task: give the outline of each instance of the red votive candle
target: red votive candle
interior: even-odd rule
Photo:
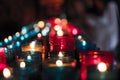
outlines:
[[[6,66],[6,60],[5,49],[6,48],[2,47],[0,49],[0,70],[4,69]]]
[[[6,57],[5,52],[5,48],[0,48],[0,64],[6,64]]]
[[[97,65],[102,62],[108,65],[109,68],[113,63],[114,59],[114,54],[112,52],[102,51],[90,51],[88,52],[80,53],[80,59],[81,67],[80,74],[81,80],[86,80],[87,78],[87,68],[88,66]]]
[[[50,51],[58,51],[62,50],[67,51],[73,51],[75,49],[74,42],[75,44],[74,37],[72,36],[51,36],[50,39]]]

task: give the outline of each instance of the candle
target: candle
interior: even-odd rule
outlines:
[[[97,76],[91,76],[89,75],[97,73],[98,74],[97,72],[102,73],[106,73],[104,72],[109,71],[110,66],[112,66],[114,58],[114,57],[113,53],[105,51],[98,51],[94,50],[92,51],[91,51],[80,53],[80,61],[81,65],[80,74],[81,80],[92,79],[96,77]],[[101,75],[100,73],[99,75]],[[105,76],[104,78],[106,78]]]
[[[43,80],[47,80],[51,79],[58,80],[58,78],[61,80],[78,80],[79,75],[76,68],[75,69],[75,65],[76,61],[72,60],[74,61],[66,61],[64,58],[64,56],[61,60],[61,58],[59,59],[55,58],[51,58],[45,62],[45,65],[43,67]]]
[[[61,52],[63,51],[59,51],[58,56],[60,58],[64,57],[63,53]]]
[[[7,68],[6,67],[3,71],[3,75],[5,79],[6,78],[7,79],[11,77],[11,73],[9,69]]]
[[[20,68],[23,69],[26,67],[26,63],[23,61],[21,62],[20,63]]]
[[[13,72],[12,68],[8,67],[10,68],[4,68],[3,71],[3,77],[5,77],[1,80],[14,80],[14,76],[12,74],[12,70]]]
[[[64,63],[60,60],[57,60],[56,63],[57,66],[62,66],[63,64]]]
[[[35,40],[36,41],[33,41],[22,46],[22,58],[23,58],[28,62],[34,62],[37,63],[35,62],[40,63],[42,62],[42,59],[43,61],[45,57],[45,53],[44,49],[45,49],[42,43],[43,42],[39,42]]]

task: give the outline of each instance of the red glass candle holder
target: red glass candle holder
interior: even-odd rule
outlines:
[[[74,37],[70,36],[51,36],[49,42],[50,40],[50,52],[55,51],[73,51],[75,49],[75,45],[73,44],[75,44]]]
[[[6,66],[7,68],[6,63],[6,58],[5,49],[6,48],[2,47],[0,49],[0,70],[3,70]]]
[[[87,67],[95,65],[98,65],[100,62],[101,64],[101,62],[106,64],[109,69],[110,67],[113,63],[114,59],[114,54],[112,52],[102,51],[90,51],[88,52],[80,53],[80,61],[81,65],[80,74],[81,80],[86,80],[87,78]]]

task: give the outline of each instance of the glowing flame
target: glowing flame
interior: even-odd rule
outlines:
[[[30,44],[30,48],[32,49],[36,48],[35,47],[36,42],[34,41],[33,40]]]
[[[97,67],[100,72],[105,72],[107,69],[107,65],[105,63],[101,62],[102,63],[99,63]]]
[[[3,74],[4,78],[10,78],[11,76],[11,71],[7,68],[6,67],[3,71]]]
[[[59,67],[63,65],[63,62],[61,60],[57,60],[56,63],[57,66]]]
[[[63,57],[64,56],[62,52],[60,51],[58,55],[58,57]]]
[[[20,63],[20,68],[25,68],[26,67],[26,63],[23,61],[21,62]]]
[[[57,33],[58,36],[63,36],[64,34],[65,33],[61,30],[58,30]]]

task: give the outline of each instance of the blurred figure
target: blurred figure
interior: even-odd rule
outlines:
[[[90,36],[87,34],[91,32],[88,31],[90,31],[90,27],[89,26],[86,22],[86,15],[87,17],[86,9],[86,5],[85,0],[65,0],[63,6],[63,10],[65,14],[68,21],[75,25],[79,28],[83,30],[84,33],[83,34],[88,41],[91,41],[92,40]]]
[[[84,28],[80,25],[84,24],[85,18],[86,13],[85,12],[84,0],[65,0],[63,6],[64,13],[66,14],[66,18],[71,22],[75,24],[79,27]]]
[[[119,36],[118,33],[118,8],[115,2],[113,1],[106,2],[103,0],[92,0],[92,3],[89,2],[89,0],[86,1],[88,1],[88,5],[89,3],[92,7],[91,8],[88,12],[90,12],[90,13],[89,14],[87,18],[87,22],[90,26],[92,31],[92,36],[93,40],[101,50],[106,51],[113,51],[113,53],[116,49],[118,44],[118,39],[119,41],[118,36]],[[93,11],[91,12],[89,11],[92,9]]]

